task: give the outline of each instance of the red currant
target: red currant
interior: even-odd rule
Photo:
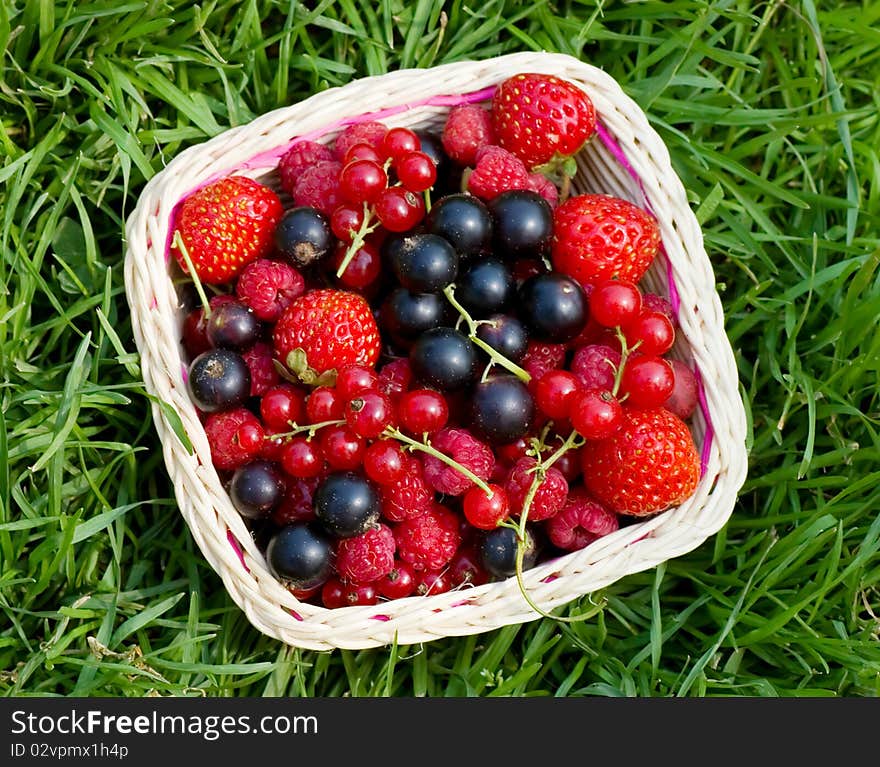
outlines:
[[[339,180],[341,193],[345,199],[352,203],[375,202],[387,187],[388,181],[387,174],[381,165],[371,160],[354,160],[343,167]]]
[[[288,383],[282,383],[268,389],[260,400],[260,415],[263,422],[268,429],[280,433],[290,430],[292,424],[301,422],[305,413],[305,395],[303,391]]]
[[[495,450],[497,457],[503,462],[512,464],[526,455],[530,447],[529,442],[523,437],[521,437],[514,442],[499,446]]]
[[[482,530],[491,530],[510,515],[510,506],[506,491],[498,485],[490,484],[491,495],[487,495],[483,489],[475,485],[467,490],[463,499],[463,512],[465,517],[471,525]]]
[[[285,472],[293,477],[304,479],[318,476],[324,469],[324,457],[318,445],[313,441],[301,436],[295,436],[285,445],[281,452],[280,459],[281,466]]]
[[[607,390],[599,389],[586,389],[573,405],[570,417],[573,428],[586,439],[591,440],[604,439],[614,434],[620,427],[622,423],[622,408],[619,400]]]
[[[637,318],[642,307],[642,295],[640,289],[631,281],[611,279],[596,285],[591,292],[589,298],[590,315],[601,325],[611,328],[619,326],[625,326]]]
[[[349,147],[344,156],[343,161],[344,166],[356,160],[369,160],[380,165],[382,164],[382,159],[376,148],[372,145],[364,141],[360,141],[353,144]]]
[[[345,410],[345,419],[352,431],[365,438],[372,439],[377,437],[391,424],[394,414],[394,407],[389,397],[376,390],[361,392],[347,403]]]
[[[361,290],[373,284],[379,276],[381,271],[381,256],[378,248],[370,242],[364,242],[353,255],[339,279],[340,283],[354,290]],[[341,241],[334,250],[332,258],[328,262],[334,276],[345,258],[349,247]]]
[[[668,361],[660,357],[639,355],[631,358],[626,362],[621,379],[621,392],[627,396],[628,404],[641,408],[659,407],[664,403],[672,392],[674,387],[674,373],[672,367]]]
[[[363,456],[363,466],[367,477],[380,485],[390,485],[395,483],[403,477],[406,467],[406,458],[399,446],[395,441],[388,439],[380,439],[367,446]]]
[[[347,402],[362,392],[376,388],[378,381],[378,375],[373,368],[358,364],[348,364],[339,369],[335,384],[336,391],[343,401]]]
[[[475,544],[467,544],[459,547],[448,566],[448,571],[453,587],[468,586],[477,586],[488,582],[489,576],[483,566],[479,550]]]
[[[319,386],[310,393],[306,402],[306,416],[308,423],[312,424],[343,419],[344,401],[338,394],[335,388],[324,386]]]
[[[343,203],[334,208],[330,218],[331,231],[342,243],[349,244],[353,241],[354,235],[362,228],[364,221],[364,211],[362,206]]]
[[[385,156],[394,160],[401,157],[407,153],[421,150],[421,142],[418,136],[413,130],[403,127],[394,127],[387,131],[382,141],[381,148]]]
[[[415,583],[415,594],[422,596],[431,596],[447,592],[452,588],[452,582],[446,569],[441,570],[424,570],[416,572]]]
[[[339,425],[325,427],[319,431],[319,442],[321,450],[327,463],[332,468],[338,470],[351,470],[356,468],[361,464],[366,448],[365,440],[346,426]]]
[[[321,592],[321,600],[324,606],[332,609],[346,606],[363,605],[373,605],[379,600],[375,585],[371,583],[359,584],[348,582],[344,582],[338,578],[330,578],[323,584]]]
[[[394,165],[398,179],[403,186],[410,191],[416,193],[424,192],[433,186],[437,178],[437,167],[431,158],[426,154],[420,151],[410,152],[395,160]]]
[[[567,418],[573,402],[581,387],[579,380],[574,374],[569,371],[561,369],[554,369],[546,372],[538,380],[533,389],[536,404],[539,410],[552,419],[560,419]]]
[[[397,409],[398,418],[402,427],[411,434],[419,436],[426,433],[430,434],[440,430],[446,425],[449,417],[449,408],[446,400],[441,393],[429,389],[416,389],[404,393],[398,402]]]
[[[409,563],[402,560],[396,560],[393,569],[387,575],[375,582],[375,586],[380,596],[389,599],[397,599],[409,596],[413,593],[416,587],[415,571]]]
[[[671,349],[675,340],[675,329],[669,317],[663,313],[649,310],[641,313],[625,330],[625,335],[630,346],[637,349],[640,354],[652,356],[661,356]]]
[[[422,197],[399,186],[393,186],[382,191],[375,204],[375,211],[382,225],[391,232],[403,232],[413,228],[422,220],[425,214],[425,203]]]

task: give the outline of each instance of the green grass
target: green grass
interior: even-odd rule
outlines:
[[[6,0],[0,6],[0,42],[4,51],[0,100],[0,264],[0,649],[0,693],[7,695],[410,696],[876,696],[880,690],[880,462],[878,376],[880,365],[880,4],[792,2],[448,2],[383,0],[369,5],[346,0],[305,5],[259,0],[240,2]],[[749,414],[750,474],[728,525],[700,548],[651,571],[626,577],[592,598],[604,606],[592,620],[569,624],[548,620],[416,646],[324,653],[288,649],[253,629],[198,551],[176,507],[141,380],[123,286],[123,224],[146,180],[184,148],[265,112],[359,76],[539,48],[572,54],[607,70],[636,99],[666,142],[704,229]],[[562,612],[575,614],[590,606],[586,597]]]

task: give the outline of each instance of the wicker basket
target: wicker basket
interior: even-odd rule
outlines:
[[[406,645],[448,636],[473,634],[539,618],[524,598],[515,578],[433,596],[416,596],[372,605],[329,609],[298,601],[275,579],[212,466],[209,445],[184,381],[185,358],[180,344],[182,315],[169,257],[170,223],[176,205],[194,189],[234,171],[277,186],[274,170],[281,155],[298,138],[330,142],[343,126],[357,119],[380,119],[389,126],[438,127],[451,104],[488,99],[494,86],[513,73],[530,71],[552,73],[582,86],[593,99],[600,121],[598,136],[579,154],[573,193],[604,192],[624,197],[652,211],[659,220],[666,258],[658,258],[642,285],[671,299],[681,325],[673,355],[694,365],[701,383],[700,407],[692,420],[693,434],[702,451],[703,476],[695,495],[679,507],[623,528],[582,549],[524,572],[524,584],[534,602],[547,611],[695,548],[726,524],[747,471],[746,423],[733,354],[724,330],[724,317],[699,227],[665,147],[638,106],[602,71],[567,55],[518,53],[483,61],[454,63],[425,70],[412,69],[358,80],[272,112],[181,153],[148,183],[127,223],[126,288],[147,391],[177,411],[194,450],[189,453],[158,403],[152,411],[181,512],[204,556],[221,577],[228,592],[258,630],[289,645],[310,649],[375,647],[396,642]]]

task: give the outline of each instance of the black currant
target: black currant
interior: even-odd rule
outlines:
[[[538,258],[548,253],[553,231],[553,214],[549,203],[539,194],[530,190],[512,190],[501,193],[487,204],[493,220],[493,246],[496,253],[509,260],[524,258]]]
[[[250,369],[241,355],[231,350],[223,349],[212,349],[201,354],[194,359],[188,370],[187,385],[190,396],[197,407],[206,414],[228,409],[240,405],[250,396],[251,382]]]
[[[313,494],[313,507],[317,518],[323,525],[326,531],[337,538],[353,537],[364,532],[378,520],[380,510],[379,497],[372,484],[357,473],[348,471],[338,471],[330,474],[319,483]]]
[[[486,343],[510,361],[516,363],[522,360],[527,350],[529,338],[528,331],[521,321],[512,315],[502,314],[494,314],[478,325],[476,336]]]
[[[211,310],[210,316],[206,323],[206,336],[213,347],[230,349],[241,351],[252,345],[260,338],[263,332],[263,325],[251,308],[238,301],[228,301],[217,306]]]
[[[289,587],[297,589],[308,589],[318,586],[328,578],[332,569],[333,544],[330,538],[314,523],[301,522],[283,526],[270,540],[266,549],[266,557],[270,570],[276,578],[285,582]]]
[[[552,343],[564,343],[574,338],[583,330],[588,318],[588,309],[587,300],[583,290],[577,281],[559,272],[550,272],[531,276],[523,282],[518,291],[518,304],[521,318],[535,339]]]
[[[503,445],[512,443],[527,434],[534,420],[535,410],[534,401],[526,385],[514,375],[499,374],[477,384],[474,388],[471,400],[471,422],[474,432],[492,445]]]
[[[274,237],[277,250],[292,261],[297,267],[305,267],[321,259],[329,252],[336,242],[327,217],[319,210],[310,206],[299,206],[287,210],[282,216],[275,230]]]
[[[262,460],[257,460],[239,468],[234,473],[229,486],[229,495],[236,510],[244,517],[250,519],[259,519],[268,515],[282,500],[285,490],[285,484],[282,474],[276,464]]]
[[[452,307],[442,294],[432,293],[414,293],[400,286],[391,291],[382,304],[379,314],[379,322],[397,342],[411,343],[427,330],[448,324],[451,320],[453,312]]]
[[[496,578],[506,578],[515,574],[518,545],[518,531],[510,527],[502,526],[486,532],[481,539],[479,549],[480,559],[485,570]],[[525,532],[525,539],[522,544],[525,548],[523,555],[523,570],[533,567],[537,558],[537,541],[527,526]]]
[[[456,279],[455,296],[459,303],[475,318],[481,318],[505,310],[511,303],[516,291],[516,284],[510,268],[498,258],[488,257],[474,262]]]
[[[435,202],[425,220],[426,231],[441,236],[450,243],[463,260],[491,249],[492,237],[492,218],[486,205],[477,197],[464,193],[446,195]]]
[[[399,283],[410,291],[424,293],[439,292],[454,280],[458,273],[459,260],[458,255],[450,243],[438,234],[422,233],[408,237],[391,253],[391,267]]]
[[[441,327],[423,332],[410,348],[410,364],[414,377],[424,385],[443,391],[452,391],[462,389],[470,385],[475,379],[478,372],[478,358],[476,348],[466,336],[451,327]]]

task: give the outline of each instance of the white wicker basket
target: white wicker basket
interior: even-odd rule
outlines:
[[[673,354],[695,365],[702,383],[700,407],[691,422],[705,470],[696,493],[683,505],[605,536],[584,549],[524,572],[524,583],[533,601],[547,611],[695,548],[726,524],[747,472],[746,421],[732,349],[725,334],[722,309],[698,224],[688,204],[684,187],[671,167],[668,151],[640,109],[606,73],[569,56],[541,53],[518,53],[483,61],[461,62],[428,69],[412,69],[354,81],[273,112],[184,151],[148,183],[127,223],[126,288],[146,389],[178,413],[195,451],[191,454],[178,439],[166,414],[155,404],[152,411],[180,509],[203,555],[224,581],[227,591],[258,630],[289,645],[312,649],[375,647],[395,642],[406,645],[448,636],[474,634],[540,617],[524,599],[515,578],[429,597],[416,596],[372,605],[329,609],[298,601],[272,575],[213,467],[205,434],[184,382],[185,358],[180,344],[182,312],[169,270],[170,223],[175,206],[191,191],[218,177],[235,171],[271,183],[278,159],[297,137],[329,142],[347,122],[368,116],[392,126],[437,127],[451,104],[487,98],[491,88],[513,73],[530,71],[554,74],[580,85],[592,97],[600,122],[599,136],[580,153],[573,192],[604,192],[624,197],[651,210],[659,220],[666,258],[659,258],[643,282],[647,288],[671,297],[681,328]]]

